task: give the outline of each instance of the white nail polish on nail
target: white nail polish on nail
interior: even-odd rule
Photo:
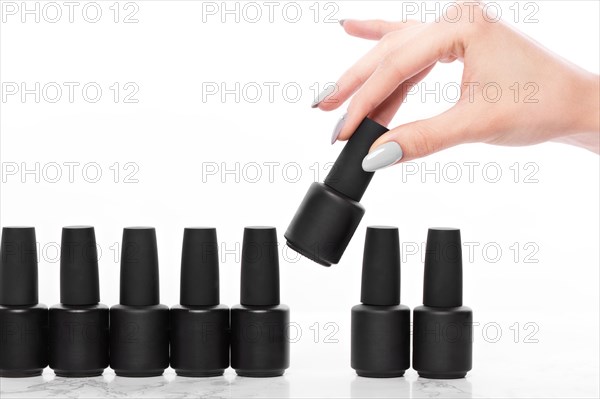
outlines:
[[[367,172],[372,172],[392,165],[401,160],[403,156],[403,152],[399,144],[395,142],[388,142],[376,148],[363,159],[362,166],[363,170]]]
[[[331,143],[332,145],[336,142],[339,135],[346,121],[346,118],[347,114],[344,114],[338,121],[335,126],[331,137]]]
[[[330,85],[322,91],[317,97],[311,105],[311,108],[315,108],[327,97],[332,94],[335,90],[335,86],[334,85]]]

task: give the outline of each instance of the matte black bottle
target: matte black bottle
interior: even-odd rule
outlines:
[[[220,376],[229,365],[229,323],[230,313],[228,307],[220,303],[219,286],[219,262],[216,228],[186,228],[184,232],[181,267],[180,296],[180,304],[172,307],[170,312],[171,326],[170,340],[171,344],[171,366],[178,375],[194,377]]]
[[[160,376],[169,365],[169,308],[159,303],[159,278],[157,244],[155,229],[150,227],[131,227],[124,229],[121,256],[120,285],[120,304],[110,308],[110,365],[118,376],[135,377]]]
[[[462,255],[460,230],[451,228],[431,228],[428,233],[425,256],[423,305],[414,309],[413,338],[413,367],[421,377],[442,379],[463,378],[472,367],[472,332],[473,318],[471,309],[462,305]]]
[[[241,303],[231,308],[231,365],[239,376],[258,377],[272,377],[282,375],[289,366],[290,352],[288,333],[289,319],[289,307],[280,303],[278,247],[276,229],[272,227],[246,227],[244,231],[241,272]]]
[[[387,128],[365,117],[340,154],[323,184],[314,182],[310,187],[285,233],[285,237],[289,247],[317,263],[327,267],[338,263],[361,220],[365,211],[364,207],[359,203],[373,176],[374,172],[365,172],[362,168],[362,161],[367,154],[372,144],[383,134],[389,130]]]
[[[33,227],[3,227],[0,248],[0,377],[27,377],[39,375],[47,365],[48,319],[48,311],[46,306],[38,303],[38,263],[35,230]]]
[[[109,331],[109,310],[107,306],[99,303],[99,291],[98,258],[94,228],[90,226],[63,227],[61,243],[60,276],[60,289],[61,303],[50,308],[49,313],[49,364],[57,376],[72,377],[87,377],[101,375],[109,363],[108,335]]]
[[[400,260],[399,235],[397,227],[372,226],[367,228],[363,260],[361,294],[361,305],[353,306],[351,314],[351,366],[360,377],[401,377],[410,366],[410,310],[407,306],[400,304]]]

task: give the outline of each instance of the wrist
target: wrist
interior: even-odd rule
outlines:
[[[600,78],[598,75],[586,72],[577,83],[571,86],[575,91],[573,99],[577,99],[572,102],[569,112],[570,127],[561,138],[559,137],[552,141],[560,142],[584,148],[596,153],[600,153]]]
[[[587,80],[587,90],[585,98],[586,104],[584,108],[585,115],[580,115],[584,121],[581,132],[584,133],[595,133],[596,135],[600,134],[600,76],[591,73]]]

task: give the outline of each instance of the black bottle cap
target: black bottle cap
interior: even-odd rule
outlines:
[[[388,131],[387,128],[368,118],[365,118],[348,141],[334,164],[324,183],[330,187],[359,203],[375,172],[365,172],[362,167],[362,162],[364,158],[368,153],[371,146],[379,137]]]
[[[275,227],[266,227],[254,226],[244,228],[241,270],[241,297],[240,304],[250,306],[275,306],[280,304],[279,260],[278,258],[277,235]]]
[[[90,226],[70,226],[62,228],[61,247],[60,272],[60,300],[62,304],[69,305],[89,305],[96,304],[100,301],[99,290],[98,261],[95,233],[94,228]]]
[[[34,227],[3,227],[0,248],[0,305],[11,306],[17,306],[34,305],[38,303],[38,264],[35,230]]]
[[[424,274],[423,304],[427,306],[445,308],[462,306],[462,254],[460,230],[453,228],[430,228],[428,232],[425,257]]]
[[[159,276],[157,242],[155,229],[151,227],[128,227],[123,230],[122,248],[121,255],[120,286],[120,302],[122,305],[135,306],[150,306],[159,304],[160,300],[159,295]]]
[[[180,304],[188,306],[212,306],[220,304],[219,289],[219,264],[217,234],[215,228],[185,228],[184,232],[182,252],[180,285],[181,289],[180,294]]]
[[[398,228],[389,226],[370,226],[367,228],[364,251],[362,271],[361,302],[366,305],[391,306],[400,304],[400,258],[399,235]]]

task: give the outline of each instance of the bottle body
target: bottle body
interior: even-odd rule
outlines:
[[[170,364],[178,375],[189,377],[205,377],[222,375],[224,371],[229,365],[229,324],[230,312],[228,307],[224,305],[208,306],[192,306],[174,305],[170,311]]]
[[[52,306],[49,310],[49,365],[58,376],[71,377],[88,377],[101,375],[109,363],[109,349],[108,345],[109,325],[109,308],[103,304],[84,306],[72,306],[59,304]]]
[[[472,367],[472,333],[473,319],[472,310],[465,306],[449,308],[437,308],[425,306],[419,306],[414,309],[413,334],[413,368],[424,378],[448,379],[457,378],[463,378]]]
[[[28,306],[0,306],[0,377],[28,377],[40,375],[48,363],[47,349],[48,337],[48,308],[42,304]]]
[[[353,307],[351,313],[351,366],[359,376],[368,377],[401,377],[410,366],[410,310],[406,305],[376,306],[360,304]]]
[[[136,306],[116,305],[110,308],[110,365],[118,376],[135,377],[147,377],[161,375],[169,364],[169,340],[168,336],[169,318],[169,309],[166,305]]]
[[[288,305],[264,306],[246,306],[237,304],[231,308],[231,365],[239,376],[258,377],[272,377],[282,375],[289,366],[290,356],[290,350],[288,334],[289,318],[290,311]]]
[[[323,266],[330,266],[338,263],[365,213],[365,209],[360,203],[349,198],[322,183],[313,183],[310,187],[290,225],[285,233],[285,237],[290,248]]]

